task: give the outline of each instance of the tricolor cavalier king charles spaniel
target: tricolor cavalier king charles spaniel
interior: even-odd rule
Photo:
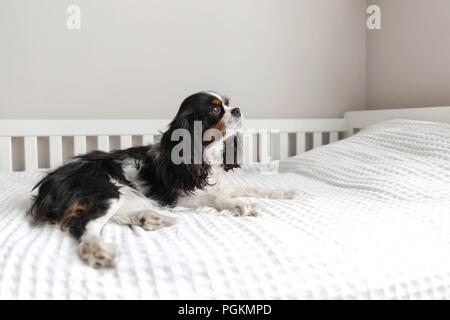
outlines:
[[[243,116],[239,108],[229,106],[229,100],[221,95],[211,91],[206,91],[191,95],[183,101],[177,114],[163,134],[159,143],[109,152],[95,151],[75,157],[72,161],[47,174],[36,186],[38,192],[34,199],[30,212],[36,221],[47,221],[58,224],[64,229],[68,229],[79,241],[79,256],[88,264],[97,268],[113,266],[119,253],[114,244],[105,242],[101,236],[101,230],[108,221],[130,226],[135,225],[150,231],[173,225],[176,220],[156,212],[162,206],[191,208],[212,207],[218,210],[227,210],[236,216],[256,216],[263,210],[259,205],[238,198],[243,197],[255,197],[277,199],[291,199],[295,196],[295,191],[269,190],[258,188],[236,188],[226,184],[222,175],[239,164],[225,162],[225,141],[232,138],[235,145],[235,137],[243,121]],[[202,138],[201,145],[202,161],[194,161],[194,153],[182,156],[193,161],[183,161],[177,164],[172,159],[172,150],[180,141],[174,141],[173,134],[178,129],[185,129],[194,137],[194,122],[200,123]],[[218,130],[222,136],[213,135],[208,136],[210,129]],[[220,162],[214,162],[218,157],[222,158]]]

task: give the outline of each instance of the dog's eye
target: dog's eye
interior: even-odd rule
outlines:
[[[210,110],[210,114],[213,114],[214,115],[219,113],[220,112],[220,108],[217,106],[213,106]]]

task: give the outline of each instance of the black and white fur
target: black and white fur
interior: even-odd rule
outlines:
[[[228,105],[228,99],[214,92],[207,91],[194,94],[184,100],[177,114],[163,134],[160,143],[109,152],[95,151],[75,157],[72,161],[52,171],[37,184],[38,191],[30,211],[36,221],[47,221],[60,224],[63,229],[68,229],[79,241],[79,253],[81,258],[93,267],[109,267],[115,264],[118,253],[115,244],[105,243],[101,236],[101,230],[109,220],[122,225],[137,225],[146,230],[155,230],[175,224],[175,219],[157,213],[157,209],[162,206],[191,208],[212,207],[218,210],[229,210],[235,216],[256,216],[263,210],[257,205],[236,197],[293,198],[294,191],[268,190],[253,188],[232,188],[223,179],[224,173],[238,164],[223,164],[225,139],[234,137],[242,122],[243,117],[238,108],[233,108]],[[223,133],[222,139],[213,139],[202,144],[204,161],[200,164],[174,164],[171,160],[171,150],[179,141],[172,141],[171,137],[174,130],[182,128],[193,134],[193,121],[202,121],[203,133],[212,128],[219,130]]]

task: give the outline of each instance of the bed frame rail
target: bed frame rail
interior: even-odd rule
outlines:
[[[33,170],[39,168],[51,168],[59,165],[74,155],[81,154],[94,149],[106,151],[157,142],[170,120],[166,119],[153,119],[151,120],[0,120],[0,171],[14,171]],[[347,128],[345,119],[251,119],[245,121],[244,134],[244,163],[249,163],[268,160],[281,159],[304,152],[310,149],[341,139]]]
[[[397,119],[407,119],[427,121],[450,123],[450,106],[441,106],[437,107],[415,108],[390,109],[376,110],[354,111],[346,112],[344,116],[347,128],[346,136],[349,136],[362,129],[372,124],[386,120]]]

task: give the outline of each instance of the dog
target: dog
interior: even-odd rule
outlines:
[[[159,143],[109,152],[95,151],[74,157],[70,162],[59,167],[49,173],[33,188],[39,190],[34,197],[30,212],[36,222],[46,221],[60,225],[63,230],[68,230],[79,241],[78,252],[82,260],[91,266],[97,268],[114,266],[119,253],[115,244],[105,242],[100,235],[103,227],[109,220],[121,225],[136,226],[152,231],[175,224],[175,219],[158,213],[157,210],[164,206],[170,208],[182,207],[187,208],[212,207],[218,210],[227,210],[236,216],[258,216],[263,210],[259,205],[240,199],[242,197],[259,197],[275,199],[292,199],[295,195],[295,191],[267,190],[259,188],[235,188],[226,183],[223,175],[228,171],[240,166],[238,163],[225,163],[225,146],[227,141],[236,142],[236,135],[240,129],[243,121],[243,116],[239,108],[229,106],[229,99],[213,91],[202,91],[187,97],[182,103],[178,112],[163,134]],[[180,142],[173,138],[180,134],[188,133],[193,140],[184,143],[185,148],[180,150]],[[201,150],[195,154],[196,148]]]

